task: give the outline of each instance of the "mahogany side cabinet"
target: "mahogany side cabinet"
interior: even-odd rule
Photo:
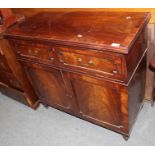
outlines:
[[[65,112],[96,124],[119,133],[127,140],[130,136],[131,130],[143,105],[144,91],[145,86],[146,62],[147,43],[146,28],[151,16],[150,13],[144,12],[137,13],[131,12],[92,12],[84,11],[78,12],[55,12],[54,13],[46,12],[37,14],[29,18],[23,22],[9,29],[5,34],[5,36],[9,41],[15,52],[17,57],[24,69],[39,98],[41,103],[58,109]]]
[[[14,14],[13,13],[11,10],[12,9],[0,9],[0,92],[12,98],[29,106],[35,109],[36,108],[38,107],[38,98],[35,92],[34,92],[33,88],[28,79],[22,67],[18,61],[17,60],[16,56],[7,40],[6,39],[5,40],[3,35],[4,33],[10,26],[18,24],[18,22],[22,22],[24,19],[24,17],[20,15]]]

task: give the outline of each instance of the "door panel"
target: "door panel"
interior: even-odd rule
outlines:
[[[84,76],[83,76],[72,74],[72,78],[71,83],[75,93],[79,107],[82,116],[101,123],[104,123],[118,127],[122,127],[122,122],[121,117],[122,119],[120,95],[119,87],[118,87],[114,84],[107,83],[103,81]]]
[[[39,95],[42,102],[51,106],[53,106],[57,108],[62,108],[67,110],[72,109],[73,106],[72,106],[68,93],[67,95],[67,90],[61,71],[60,71],[56,69],[45,70],[43,67],[38,67],[40,66],[33,65],[33,67],[28,67],[26,70],[30,79],[38,95]]]

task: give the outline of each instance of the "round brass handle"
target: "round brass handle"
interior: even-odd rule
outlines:
[[[17,54],[21,54],[21,51],[17,51]]]
[[[38,54],[38,51],[37,50],[33,51],[30,49],[27,51],[31,54]]]
[[[38,51],[36,50],[33,52],[36,54],[38,54]]]
[[[30,54],[32,52],[30,48],[28,51]]]
[[[116,74],[117,74],[117,70],[113,70],[113,73]]]
[[[51,62],[54,62],[54,58],[50,58]]]
[[[89,60],[88,64],[93,65],[95,63],[91,60]]]
[[[81,58],[77,58],[78,63],[79,62],[82,62],[82,59]]]

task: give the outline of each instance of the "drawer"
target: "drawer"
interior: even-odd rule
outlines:
[[[122,73],[123,69],[122,62],[122,57],[117,55],[112,55],[103,53],[97,54],[97,52],[95,53],[95,57],[94,55],[94,51],[84,51],[76,50],[65,48],[59,48],[57,53],[58,53],[59,62],[64,66],[80,70],[81,71],[86,71],[91,73],[94,75],[101,76],[118,79],[118,80],[122,80],[123,76]]]
[[[19,82],[14,76],[13,74],[12,76],[12,74],[1,71],[0,72],[0,82],[1,82],[9,86],[17,89],[22,90],[21,84]]]
[[[17,55],[20,57],[26,58],[30,58],[32,60],[37,60],[37,62],[42,62],[49,63],[53,62],[54,56],[53,52],[54,50],[55,49],[47,45],[37,43],[33,43],[20,41],[14,41],[16,49]]]
[[[123,76],[122,74],[123,70],[122,63],[122,59],[121,55],[117,54],[109,54],[108,52],[104,52],[89,50],[80,50],[71,48],[49,45],[38,43],[31,43],[27,41],[14,41],[17,53],[17,55],[21,58],[25,58],[38,63],[42,63],[51,65],[51,64],[56,66],[57,67],[63,68],[76,71],[85,72],[94,76],[98,76],[103,77],[114,79],[121,81],[123,81]]]

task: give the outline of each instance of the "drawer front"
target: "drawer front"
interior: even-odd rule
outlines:
[[[109,54],[108,52],[104,52],[88,50],[80,50],[64,47],[43,44],[37,43],[31,43],[27,41],[15,41],[16,51],[17,49],[17,55],[21,58],[26,58],[32,61],[43,63],[51,65],[51,64],[56,66],[58,67],[62,67],[66,69],[82,72],[95,76],[97,76],[114,79],[119,81],[123,81],[123,70],[122,59],[121,55],[117,54]]]
[[[32,60],[36,60],[40,62],[41,60],[41,62],[50,63],[52,62],[54,58],[52,57],[54,57],[53,52],[54,49],[51,47],[43,44],[39,44],[20,41],[15,41],[15,45],[17,54],[19,57],[28,58],[30,58]]]
[[[22,90],[21,84],[19,82],[12,74],[1,71],[0,72],[0,82],[1,82],[9,86],[17,89]]]
[[[122,80],[123,76],[122,73],[123,69],[122,64],[122,58],[121,56],[117,56],[106,54],[95,54],[95,56],[92,54],[91,56],[92,51],[87,51],[83,52],[84,51],[73,50],[64,48],[60,48],[59,50],[58,48],[58,55],[59,61],[63,66],[70,67],[81,70],[90,72],[94,75],[104,76],[105,77],[114,78],[120,80]],[[84,52],[87,52],[90,54],[88,55]],[[82,52],[84,53],[82,54],[81,54]]]

